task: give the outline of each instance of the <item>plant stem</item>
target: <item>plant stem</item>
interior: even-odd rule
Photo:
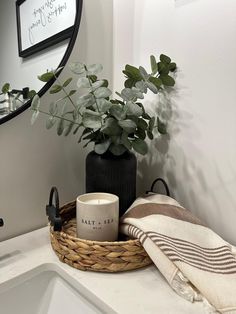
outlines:
[[[77,109],[75,104],[74,103],[72,99],[67,92],[63,85],[60,81],[56,75],[54,75],[54,76],[56,80],[62,88],[62,89],[66,96],[69,100],[75,109]],[[82,114],[78,111],[77,111],[80,116],[82,117]],[[62,100],[63,100],[63,98],[59,99]]]
[[[40,109],[32,109],[31,107],[31,110],[40,112],[41,113],[42,113],[51,117],[53,117],[64,120],[69,122],[73,122],[75,125],[79,125],[80,127],[81,123],[78,123],[63,117],[56,115],[51,115],[51,114]]]
[[[97,106],[97,111],[100,112],[96,97],[95,96],[93,91],[89,92],[92,94],[95,100],[96,108]],[[89,82],[90,87],[92,88],[92,84],[90,79],[88,75],[86,73],[86,76]],[[86,71],[88,71],[86,65],[84,65]]]

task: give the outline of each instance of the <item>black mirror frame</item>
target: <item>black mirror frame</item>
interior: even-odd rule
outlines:
[[[69,58],[74,46],[77,36],[79,29],[81,18],[82,12],[83,0],[76,0],[76,14],[74,26],[71,38],[69,42],[68,46],[62,59],[58,67],[64,67]],[[32,100],[28,100],[26,103],[14,111],[0,119],[0,124],[2,124],[10,120],[18,115],[30,107],[31,103]],[[44,85],[37,93],[41,98],[46,92],[52,86],[56,79],[52,79]]]

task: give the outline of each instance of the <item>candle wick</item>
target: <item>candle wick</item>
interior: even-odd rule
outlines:
[[[100,199],[98,199],[98,204],[100,204]]]

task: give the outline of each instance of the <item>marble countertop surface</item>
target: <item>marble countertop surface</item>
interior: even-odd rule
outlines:
[[[43,264],[48,263],[52,263],[57,265],[95,295],[101,300],[112,308],[115,312],[123,314],[152,314],[156,313],[163,314],[197,314],[206,313],[200,303],[191,303],[181,298],[171,289],[155,266],[150,266],[142,269],[120,273],[100,273],[77,270],[59,261],[51,246],[49,238],[49,228],[47,227],[4,241],[0,243],[0,284]],[[1,228],[1,233],[5,230]]]

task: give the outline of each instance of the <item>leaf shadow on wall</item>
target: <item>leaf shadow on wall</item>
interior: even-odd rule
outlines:
[[[191,92],[183,86],[179,86],[165,94],[160,95],[160,98],[148,104],[150,108],[158,108],[156,112],[164,121],[168,121],[169,135],[159,136],[149,144],[149,153],[144,157],[138,157],[138,194],[142,193],[150,188],[152,182],[158,177],[164,178],[168,183],[172,197],[176,198],[182,205],[189,209],[197,216],[205,222],[220,235],[228,241],[233,242],[231,234],[233,232],[229,230],[229,220],[222,207],[223,203],[232,217],[232,210],[236,207],[235,200],[229,187],[232,183],[227,183],[222,170],[219,164],[209,158],[209,153],[203,145],[202,139],[205,135],[197,121],[201,121],[201,116],[191,108]],[[159,194],[165,192],[159,185],[156,190]],[[212,147],[209,144],[208,150]],[[235,175],[231,180],[235,180]]]

